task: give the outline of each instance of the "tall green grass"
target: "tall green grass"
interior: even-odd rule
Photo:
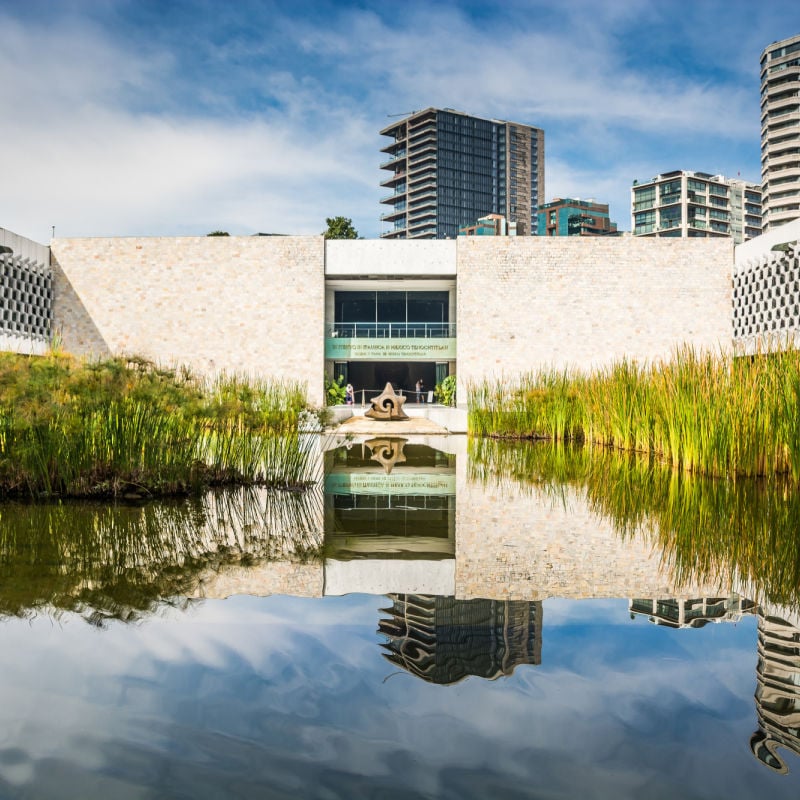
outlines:
[[[718,477],[745,477],[787,473],[800,482],[800,351],[788,350],[751,357],[735,357],[730,353],[699,353],[689,347],[678,350],[670,361],[644,365],[626,359],[590,374],[546,369],[524,375],[512,381],[485,381],[468,386],[469,432],[474,436],[521,438],[549,438],[648,453],[682,470]]]
[[[309,456],[297,432],[299,414],[306,406],[303,384],[222,376],[212,381],[201,380],[186,370],[162,369],[143,359],[116,359],[87,363],[57,353],[35,359],[3,353],[0,357],[0,492],[11,494],[76,496],[185,493],[207,486],[232,483],[269,485],[296,488],[310,483]]]

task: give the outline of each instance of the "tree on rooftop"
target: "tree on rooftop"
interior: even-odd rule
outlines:
[[[230,234],[226,231],[217,230],[211,232],[206,235],[208,236],[229,236]]]
[[[326,218],[327,229],[323,234],[326,239],[355,239],[359,238],[359,234],[353,226],[351,219],[341,216],[337,216],[332,218]]]

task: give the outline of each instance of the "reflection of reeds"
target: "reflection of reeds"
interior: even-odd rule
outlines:
[[[735,580],[751,599],[799,608],[800,600],[800,493],[783,478],[736,481],[697,477],[666,467],[651,457],[605,449],[563,445],[553,442],[531,443],[483,439],[471,441],[469,451],[469,473],[473,481],[511,483],[516,490],[538,491],[549,498],[558,497],[568,485],[584,493],[592,511],[610,520],[622,536],[645,536],[661,549],[679,585],[728,584]]]
[[[0,357],[0,490],[8,494],[87,496],[184,493],[205,486],[232,483],[253,483],[294,488],[309,483],[309,458],[296,433],[299,412],[305,407],[304,388],[299,384],[252,380],[226,375],[206,384],[186,371],[163,370],[141,359],[114,359],[97,363],[86,363],[55,354],[33,360],[3,353]]]
[[[23,615],[39,606],[78,610],[95,619],[110,616],[128,620],[160,603],[195,592],[200,575],[231,565],[248,565],[277,560],[304,561],[316,558],[322,547],[322,491],[316,488],[305,492],[278,492],[268,489],[245,487],[234,490],[220,490],[189,499],[134,506],[112,506],[89,504],[6,504],[0,507],[0,613]]]
[[[735,358],[729,354],[699,354],[690,348],[682,348],[671,361],[643,367],[626,359],[589,375],[545,370],[522,376],[517,382],[487,381],[469,387],[469,425],[472,435],[585,441],[626,450],[647,452],[686,471],[721,477],[748,477],[787,473],[800,482],[800,351],[787,350],[751,358]]]

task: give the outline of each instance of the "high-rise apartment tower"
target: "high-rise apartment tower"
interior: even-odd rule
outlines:
[[[427,108],[389,125],[379,133],[392,141],[381,149],[388,157],[380,166],[392,174],[380,184],[391,192],[380,200],[391,208],[380,218],[391,226],[381,234],[383,238],[455,238],[461,226],[474,224],[476,220],[492,213],[502,215],[510,223],[516,223],[517,235],[535,235],[539,198],[544,196],[544,131],[535,127],[504,121],[483,119],[448,109]]]
[[[632,207],[631,211],[632,231],[634,236],[667,237],[731,237],[737,245],[762,233],[762,203],[760,186],[737,178],[733,179],[707,173],[677,170],[659,175],[647,182],[635,181],[631,191]]]
[[[774,43],[763,51],[760,62],[761,100],[761,149],[764,233],[800,216],[800,34]]]

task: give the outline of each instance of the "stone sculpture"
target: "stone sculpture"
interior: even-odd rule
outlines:
[[[392,387],[391,383],[387,382],[382,394],[370,400],[371,404],[371,408],[365,413],[365,417],[383,421],[404,420],[409,418],[405,413],[402,408],[406,398],[402,396],[397,395]]]

